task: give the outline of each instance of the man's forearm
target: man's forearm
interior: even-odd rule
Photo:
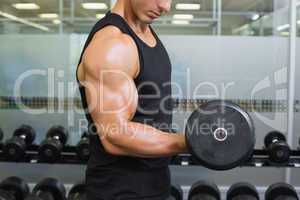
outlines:
[[[111,124],[107,126],[104,131],[103,130],[104,135],[102,135],[103,139],[108,141],[112,145],[118,149],[120,155],[125,155],[141,157],[147,158],[151,158],[175,155],[179,153],[183,153],[187,151],[186,149],[185,138],[183,134],[170,134],[166,132],[161,131],[151,126],[144,124],[133,122],[128,122],[112,126]],[[111,126],[110,129],[108,126]]]

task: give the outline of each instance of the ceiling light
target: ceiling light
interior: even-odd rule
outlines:
[[[181,19],[190,20],[194,19],[194,16],[190,14],[176,14],[172,16],[174,17],[172,18],[177,19]]]
[[[200,10],[201,6],[200,4],[189,4],[180,3],[176,4],[176,9],[179,10]]]
[[[297,24],[300,25],[300,20],[299,21],[298,19]]]
[[[43,13],[38,15],[40,16],[38,17],[43,18],[49,19],[54,18],[58,18],[58,14],[54,13]]]
[[[33,3],[15,3],[17,4],[13,4],[11,5],[17,9],[24,10],[35,10],[40,8],[37,4]]]
[[[97,19],[101,19],[105,17],[105,14],[96,14],[96,17]]]
[[[190,24],[190,22],[186,20],[174,20],[173,19],[172,24],[177,25],[186,25]]]
[[[15,21],[25,24],[29,26],[31,26],[44,31],[49,31],[49,28],[45,26],[39,25],[41,24],[34,23],[24,19],[22,19],[13,15],[0,11],[0,15],[7,18],[12,20]]]
[[[253,14],[251,18],[251,20],[255,21],[259,19],[260,17],[260,15],[258,14]]]
[[[55,23],[56,25],[61,24],[61,20],[57,19],[55,19],[52,21],[54,25]]]
[[[96,9],[103,10],[108,9],[107,5],[104,3],[82,3],[82,7],[85,9]]]
[[[281,31],[290,27],[290,24],[283,24],[285,25],[281,25],[277,27],[277,31]]]

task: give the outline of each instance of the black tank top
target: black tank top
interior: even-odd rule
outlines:
[[[169,158],[151,158],[147,159],[134,157],[116,156],[110,154],[105,151],[97,133],[95,126],[93,126],[94,122],[89,112],[84,88],[80,83],[76,75],[83,105],[89,125],[90,139],[90,156],[87,167],[86,174],[87,184],[90,185],[90,193],[106,199],[116,199],[116,194],[121,194],[120,199],[130,199],[160,195],[165,196],[169,191],[170,180],[168,166],[169,162]],[[88,46],[96,32],[109,25],[117,27],[124,33],[132,37],[138,49],[140,65],[140,73],[134,80],[136,86],[138,91],[138,108],[132,121],[138,122],[150,125],[167,132],[171,132],[172,116],[171,84],[171,65],[169,57],[165,48],[151,27],[150,28],[156,40],[156,45],[151,47],[141,40],[121,16],[114,13],[108,12],[105,17],[97,22],[92,29],[84,46],[78,65],[80,64],[85,50]],[[105,189],[108,183],[110,187]],[[92,190],[93,186],[96,190]]]

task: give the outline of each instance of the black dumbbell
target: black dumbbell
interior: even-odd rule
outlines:
[[[276,131],[270,131],[266,136],[264,140],[264,144],[266,149],[268,152],[270,161],[274,163],[279,163],[279,164],[288,162],[290,157],[290,148],[286,141],[286,139],[285,135],[280,132]]]
[[[71,188],[71,189],[68,195],[68,200],[87,200],[86,193],[86,186],[84,182],[80,182],[76,184]]]
[[[259,196],[258,192],[255,187],[255,186],[249,183],[242,182],[234,184],[230,187],[227,193],[227,200],[259,200]]]
[[[204,181],[199,181],[195,183],[194,183],[191,188],[188,195],[188,200],[201,200],[205,199],[214,200],[220,200],[221,198],[220,190],[218,188],[216,184],[210,182]]]
[[[297,193],[295,189],[292,185],[285,183],[275,183],[269,187],[265,193],[265,200],[299,200]]]
[[[14,131],[12,138],[9,139],[4,142],[3,151],[4,155],[5,155],[7,160],[14,161],[19,161],[23,159],[26,153],[26,150],[28,146],[32,144],[35,139],[36,134],[34,129],[31,126],[27,125],[22,125]]]
[[[38,151],[39,157],[39,159],[45,162],[54,162],[60,159],[61,153],[62,150],[67,141],[68,137],[68,132],[64,127],[60,126],[52,126],[48,131],[46,135],[46,139],[41,143]]]
[[[166,200],[182,200],[183,198],[183,192],[180,186],[176,184],[172,184],[171,187],[171,192],[170,197]]]
[[[87,161],[89,158],[90,151],[89,150],[89,134],[86,132],[84,132],[81,137],[81,139],[78,143],[76,147],[76,153],[79,160],[83,161]]]
[[[0,143],[2,141],[4,134],[2,129],[0,127]]]
[[[64,186],[61,182],[56,179],[52,178],[46,178],[42,180],[33,188],[32,193],[32,194],[27,197],[26,200],[66,200],[66,190]]]
[[[13,176],[5,179],[0,183],[0,200],[24,200],[24,199],[29,193],[30,192],[28,184],[22,179],[18,177]]]

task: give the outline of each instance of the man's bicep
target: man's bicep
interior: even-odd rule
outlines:
[[[129,75],[122,71],[117,69],[104,69],[100,70],[98,75],[91,74],[90,76],[87,72],[86,79],[92,86],[86,90],[87,102],[89,106],[89,110],[92,117],[96,125],[110,124],[119,123],[121,120],[130,121],[135,113],[137,108],[137,90],[134,83],[132,79]]]
[[[85,72],[85,80],[89,86],[86,90],[87,102],[92,119],[97,127],[98,135],[101,136],[103,146],[107,151],[116,153],[116,147],[112,145],[114,141],[121,139],[118,137],[111,138],[113,132],[118,132],[121,128],[124,129],[126,123],[132,119],[136,111],[137,107],[138,96],[136,87],[134,83],[133,78],[137,72],[138,56],[133,44],[122,36],[109,40],[95,39],[87,49],[84,55],[83,63]]]

